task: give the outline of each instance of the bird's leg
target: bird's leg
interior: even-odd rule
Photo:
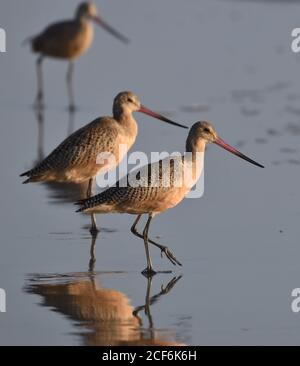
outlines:
[[[38,162],[41,162],[44,158],[44,113],[43,109],[37,106],[37,107],[35,110],[35,112],[38,124]]]
[[[147,289],[145,303],[145,313],[148,318],[149,324],[149,329],[152,330],[153,330],[154,326],[152,317],[150,307],[151,303],[150,298],[152,283],[152,276],[150,275],[147,279]]]
[[[150,224],[152,219],[152,215],[150,213],[147,222],[143,231],[143,236],[146,254],[147,262],[147,268],[141,272],[141,273],[147,277],[152,276],[156,273],[153,268],[150,255],[148,239],[148,235]]]
[[[90,234],[91,232],[92,236],[96,236],[95,237],[98,235],[99,231],[98,226],[97,228],[96,218],[94,213],[92,213],[91,216],[91,223]]]
[[[161,251],[161,255],[165,254],[172,264],[174,265],[178,264],[178,265],[182,266],[182,265],[176,258],[173,254],[168,248],[168,247],[162,245],[148,238],[148,242],[159,248]],[[131,232],[136,236],[143,239],[143,235],[137,231],[136,227],[142,215],[138,215],[137,219],[134,222],[131,228]]]
[[[143,324],[143,321],[139,314],[143,309],[145,313],[148,318],[149,325],[149,329],[151,332],[151,337],[154,338],[154,334],[152,334],[154,329],[152,316],[151,313],[150,307],[152,304],[150,295],[151,293],[152,280],[153,276],[149,275],[148,277],[147,275],[147,288],[145,300],[145,304],[142,305],[135,308],[132,314],[138,321],[140,326],[144,325]]]
[[[89,268],[89,272],[94,272],[94,268],[96,260],[95,252],[96,244],[96,236],[92,236],[92,240],[90,249],[90,253]]]
[[[164,286],[161,286],[161,288],[160,292],[152,296],[150,296],[152,280],[151,276],[146,279],[148,280],[146,297],[145,304],[140,306],[136,307],[133,312],[133,316],[135,316],[138,320],[141,327],[143,325],[142,320],[139,314],[143,309],[148,317],[149,323],[149,329],[152,330],[154,326],[150,310],[150,306],[154,304],[159,300],[161,296],[168,294],[173,288],[176,284],[181,278],[183,276],[173,277],[164,288]]]
[[[68,136],[72,134],[74,131],[74,119],[75,111],[71,111],[70,109],[69,114],[68,130],[68,133],[67,131]]]
[[[74,112],[75,108],[74,96],[73,85],[73,75],[74,65],[73,61],[70,61],[69,64],[68,68],[66,82],[67,80],[67,86],[69,98],[69,110],[70,112]]]
[[[38,108],[42,108],[43,104],[43,83],[42,66],[43,56],[39,56],[36,62],[37,78],[37,85],[38,87],[37,94],[35,102],[35,106]]]
[[[88,182],[88,186],[86,194],[87,198],[90,198],[92,195],[93,179],[94,178],[90,178]]]
[[[92,235],[93,236],[97,236],[98,232],[99,234],[99,229],[97,227],[95,213],[91,213],[91,225],[90,232]],[[92,194],[93,178],[91,178],[88,183],[87,193],[87,198],[89,198],[93,195]]]
[[[134,222],[130,230],[131,230],[131,231],[134,235],[140,237],[138,238],[143,238],[142,234],[138,233],[138,232],[136,228],[137,225],[142,215],[140,214],[139,214]]]

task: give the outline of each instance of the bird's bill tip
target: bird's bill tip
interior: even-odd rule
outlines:
[[[140,108],[138,111],[145,114],[157,119],[158,119],[165,122],[182,128],[188,129],[188,127],[184,125],[180,124],[169,119],[160,114],[149,109],[143,105],[142,104]]]
[[[93,16],[92,19],[96,24],[100,26],[116,38],[122,42],[127,44],[131,41],[128,38],[115,29],[103,20],[100,16],[96,15],[97,16]]]
[[[216,141],[213,142],[226,150],[239,157],[261,168],[264,168],[264,166],[259,163],[255,161],[243,154],[239,151],[225,142],[225,141],[218,137]]]

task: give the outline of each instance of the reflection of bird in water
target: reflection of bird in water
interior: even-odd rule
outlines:
[[[206,143],[214,143],[220,146],[243,159],[259,167],[263,167],[224,142],[217,134],[213,126],[207,122],[197,122],[191,127],[186,143],[186,154],[184,156],[173,156],[141,168],[131,173],[127,177],[127,185],[122,184],[118,184],[95,196],[77,203],[82,206],[78,211],[98,213],[126,213],[138,215],[131,229],[132,233],[144,240],[147,260],[147,267],[142,273],[146,275],[152,275],[156,273],[153,269],[149,251],[149,243],[158,247],[174,265],[180,263],[169,250],[167,247],[163,246],[148,238],[148,235],[150,223],[154,216],[167,210],[175,206],[183,200],[195,184],[201,175],[202,169],[198,169],[198,164],[203,162]],[[148,219],[142,234],[137,231],[136,227],[140,219],[143,214],[148,214]],[[139,184],[130,187],[130,182],[136,182],[136,177],[140,177]]]
[[[73,68],[73,61],[87,51],[91,46],[93,39],[93,30],[92,21],[103,27],[107,31],[124,43],[128,43],[128,39],[114,29],[103,20],[99,15],[95,4],[88,2],[84,2],[79,5],[76,11],[75,18],[71,20],[64,21],[52,24],[45,29],[42,33],[28,39],[31,44],[33,52],[38,53],[37,65],[38,91],[36,101],[36,105],[42,105],[43,101],[43,91],[42,62],[45,57],[50,57],[67,60],[69,61],[69,66],[67,74],[67,82],[69,97],[69,104],[70,110],[74,110],[75,106],[72,84]]]
[[[163,332],[163,335],[159,334],[159,329],[154,328],[153,321],[150,310],[150,306],[159,300],[160,297],[170,292],[177,282],[179,281],[180,277],[174,277],[158,294],[151,296],[151,291],[152,279],[148,279],[146,298],[145,304],[134,309],[126,295],[119,291],[112,289],[105,288],[96,283],[95,278],[95,274],[91,274],[89,279],[75,279],[82,274],[73,274],[68,281],[68,275],[63,275],[60,281],[43,276],[34,276],[26,288],[27,292],[39,295],[43,297],[43,306],[48,306],[76,321],[76,325],[81,327],[82,331],[79,333],[82,338],[83,345],[94,346],[109,345],[113,346],[122,345],[153,345],[162,346],[181,345],[172,339],[173,337],[170,332]],[[149,325],[148,327],[142,327],[143,322],[140,316],[141,310],[145,310]]]
[[[94,177],[99,173],[103,173],[117,166],[124,156],[134,143],[138,132],[137,124],[131,113],[138,111],[144,113],[168,123],[178,126],[186,128],[186,127],[170,120],[161,115],[150,110],[143,106],[137,96],[130,92],[121,92],[115,97],[113,105],[113,117],[100,117],[76,131],[68,137],[42,161],[32,169],[20,175],[28,177],[24,183],[35,182],[62,182],[83,183],[88,181],[87,197],[91,196]],[[92,223],[91,232],[96,234],[97,230],[95,216],[92,213]],[[107,159],[108,154],[115,159]]]
[[[34,110],[36,115],[38,130],[38,134],[37,153],[37,159],[36,164],[38,164],[44,157],[44,139],[45,123],[43,110],[40,108],[38,108]]]

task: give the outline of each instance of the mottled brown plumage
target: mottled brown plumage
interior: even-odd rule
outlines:
[[[131,229],[134,234],[144,239],[147,259],[147,268],[142,272],[148,275],[156,272],[153,270],[147,242],[154,244],[162,250],[173,264],[180,264],[171,252],[165,247],[147,238],[151,220],[154,216],[175,206],[181,202],[195,184],[199,178],[203,169],[205,147],[207,143],[216,143],[227,150],[259,167],[264,167],[242,154],[219,138],[213,126],[207,122],[197,122],[191,127],[186,143],[186,152],[184,156],[169,157],[156,163],[151,164],[129,174],[126,178],[126,185],[121,180],[116,187],[112,187],[105,191],[91,198],[78,202],[81,206],[78,212],[109,213],[123,213],[136,214],[138,216]],[[148,214],[149,218],[142,234],[137,232],[136,226],[142,214]],[[134,179],[138,176],[138,182]],[[134,186],[129,182],[135,182]],[[170,167],[167,171],[165,167]],[[155,174],[151,174],[154,170]]]
[[[136,122],[132,115],[133,112],[138,111],[145,113],[167,122],[177,124],[160,115],[153,112],[149,112],[146,108],[142,106],[137,96],[131,92],[127,91],[118,94],[114,100],[113,109],[113,117],[106,116],[98,118],[76,131],[64,140],[60,145],[35,167],[20,175],[29,177],[24,183],[43,181],[70,182],[81,183],[94,177],[103,170],[107,171],[117,165],[122,157],[121,152],[124,154],[129,150],[135,141],[138,131],[138,127]],[[102,153],[110,153],[114,155],[116,164],[112,165],[100,165],[96,158]]]
[[[70,60],[76,59],[89,49],[92,43],[94,34],[92,24],[88,21],[83,21],[79,19],[72,20],[55,23],[46,28],[43,32],[35,37],[31,40],[32,48],[34,52],[43,54],[45,56]]]
[[[168,158],[148,165],[140,169],[129,174],[126,178],[126,183],[122,180],[116,183],[116,187],[112,187],[88,200],[82,200],[83,207],[79,210],[88,212],[92,211],[96,213],[119,213],[142,214],[152,212],[153,215],[172,207],[175,202],[171,201],[167,205],[167,200],[169,196],[174,195],[176,191],[186,190],[189,188],[180,186],[181,169],[184,169],[184,158],[179,157]],[[169,181],[165,182],[163,172],[165,173],[167,168],[170,168],[168,177]],[[136,177],[136,184],[131,184]],[[170,185],[165,186],[165,183],[170,183]]]
[[[42,105],[43,93],[42,62],[44,57],[49,57],[68,60],[70,62],[67,76],[67,80],[70,102],[70,109],[74,109],[74,100],[72,84],[73,66],[73,61],[86,52],[90,47],[93,41],[94,35],[92,20],[115,37],[124,43],[129,43],[128,39],[104,21],[99,15],[95,4],[90,2],[84,2],[79,5],[76,11],[74,19],[59,22],[52,24],[47,27],[39,34],[28,39],[31,44],[32,51],[39,54],[37,62],[38,92],[36,101],[37,105]]]
[[[102,117],[96,119],[90,123],[76,131],[67,138],[41,162],[37,166],[31,170],[22,174],[22,176],[30,176],[24,183],[43,181],[70,182],[81,183],[93,177],[103,169],[103,165],[97,164],[97,155],[102,152],[107,151],[118,156],[118,144],[126,134],[126,127],[123,131],[116,120],[110,117]]]
[[[93,178],[99,173],[105,172],[115,167],[131,147],[135,141],[138,131],[138,127],[136,122],[132,115],[133,112],[138,111],[164,121],[181,127],[185,127],[162,116],[149,110],[141,104],[138,97],[131,92],[127,91],[120,93],[115,97],[113,107],[113,117],[102,117],[95,120],[76,131],[68,137],[42,161],[37,166],[21,175],[29,177],[23,183],[36,182],[71,182],[80,183],[90,180],[88,196],[91,196],[91,186]],[[98,159],[101,154],[112,154],[115,160]],[[92,224],[95,230],[95,223]]]
[[[71,60],[75,59],[88,50],[92,43],[94,34],[93,30],[92,21],[94,21],[112,34],[120,40],[127,43],[128,39],[112,28],[99,17],[96,5],[90,2],[86,2],[79,5],[76,11],[74,19],[58,22],[50,25],[38,35],[31,38],[32,50],[45,56],[60,58]]]

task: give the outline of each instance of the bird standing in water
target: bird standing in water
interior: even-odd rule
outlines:
[[[144,240],[147,262],[147,267],[142,273],[147,276],[151,276],[156,273],[152,265],[149,249],[149,242],[160,249],[173,264],[182,265],[167,247],[155,242],[148,237],[149,228],[152,220],[156,215],[174,207],[182,201],[196,183],[201,174],[201,170],[197,169],[197,164],[199,163],[198,154],[202,157],[200,161],[203,161],[206,144],[214,143],[243,159],[263,169],[262,165],[249,158],[234,148],[223,141],[218,135],[214,127],[208,122],[202,121],[194,124],[191,128],[186,141],[186,153],[182,156],[177,156],[169,157],[130,173],[127,177],[127,186],[118,184],[95,196],[78,202],[81,207],[77,212],[96,213],[125,213],[138,215],[131,228],[131,232]],[[148,219],[142,234],[135,229],[140,219],[143,214],[148,214]],[[139,186],[130,186],[129,182],[136,182],[135,177],[141,182]],[[167,177],[169,184],[165,184]],[[188,177],[188,179],[182,179],[182,177]],[[169,169],[165,168],[169,165]]]
[[[73,61],[86,52],[90,47],[94,38],[94,34],[92,22],[96,23],[115,37],[124,43],[129,43],[128,38],[124,36],[104,21],[99,15],[95,4],[90,2],[84,2],[79,5],[76,11],[74,19],[59,22],[52,24],[39,34],[28,39],[32,47],[32,51],[39,54],[37,61],[37,67],[38,89],[36,100],[36,106],[42,106],[43,102],[43,89],[42,62],[45,57],[51,57],[70,61],[67,73],[67,85],[69,97],[69,109],[73,111],[75,107],[72,83],[74,65]]]
[[[179,127],[186,128],[186,126],[179,124],[143,106],[136,95],[129,91],[125,91],[120,93],[115,97],[113,105],[113,117],[107,116],[98,118],[76,131],[68,137],[44,159],[32,169],[20,175],[28,177],[23,183],[38,182],[60,182],[64,183],[68,182],[81,183],[89,181],[87,197],[91,197],[93,180],[98,173],[103,173],[117,166],[124,156],[134,143],[136,139],[138,131],[138,126],[132,114],[134,112],[141,112],[168,123]],[[110,154],[114,159],[99,161],[99,153]],[[94,214],[92,214],[92,223],[91,232],[95,233],[98,231]]]

